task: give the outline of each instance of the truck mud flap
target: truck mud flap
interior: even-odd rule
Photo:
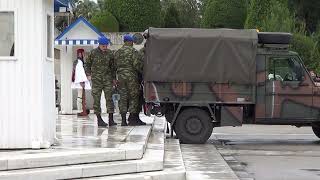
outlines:
[[[220,126],[242,126],[243,118],[243,107],[235,106],[222,106],[221,109],[221,119]]]

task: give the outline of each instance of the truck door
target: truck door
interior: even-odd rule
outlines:
[[[281,56],[275,57],[271,56],[267,57],[266,64],[266,73],[265,94],[265,118],[261,121],[266,121],[266,123],[279,124],[291,124],[291,123],[304,121],[313,119],[312,118],[313,88],[313,84],[305,70],[305,69],[300,60],[297,56]]]

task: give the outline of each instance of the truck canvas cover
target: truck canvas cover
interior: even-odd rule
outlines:
[[[168,82],[207,82],[224,83],[247,84],[255,84],[256,65],[255,61],[258,39],[257,30],[243,30],[221,29],[179,29],[149,28],[149,37],[147,41],[144,69],[144,75],[145,81]]]

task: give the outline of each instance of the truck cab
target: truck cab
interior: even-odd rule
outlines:
[[[320,89],[314,81],[304,65],[302,60],[297,53],[288,50],[287,46],[278,45],[273,47],[266,46],[259,48],[256,59],[257,71],[257,88],[255,108],[255,123],[260,124],[281,124],[301,126],[315,124],[319,119],[319,97]]]

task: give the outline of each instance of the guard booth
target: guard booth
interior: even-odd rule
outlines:
[[[75,99],[78,91],[71,89],[72,79],[72,75],[73,63],[77,58],[76,50],[80,48],[84,49],[87,55],[94,48],[98,47],[98,37],[103,36],[103,34],[99,31],[83,17],[80,17],[73,23],[64,30],[55,40],[55,48],[60,50],[60,66],[59,68],[61,73],[58,80],[61,85],[61,101],[60,105],[61,109],[61,114],[73,114],[73,109],[75,109]],[[86,90],[87,97],[91,97],[91,92]],[[104,97],[102,97],[102,107],[105,107]],[[89,107],[93,105],[88,104]]]
[[[123,46],[123,36],[128,33],[103,33],[101,32],[83,17],[82,16],[64,30],[55,40],[55,49],[59,50],[57,62],[61,63],[58,66],[60,74],[56,76],[58,81],[60,85],[60,104],[61,114],[75,114],[75,109],[77,109],[77,90],[71,89],[72,79],[72,73],[73,63],[77,57],[76,53],[77,49],[81,48],[85,50],[85,54],[88,55],[91,50],[98,47],[98,37],[106,35],[111,41],[109,48],[112,50],[116,50]],[[142,48],[144,40],[142,34],[140,33],[131,32],[130,34],[134,34],[135,39],[135,43],[134,47],[138,50]],[[92,109],[93,103],[93,99],[90,91],[86,90],[87,108]],[[102,113],[106,113],[106,105],[104,95],[102,92],[101,105]]]
[[[54,55],[53,44],[53,22],[54,17],[53,8],[53,0],[0,0],[0,80],[1,84],[0,89],[0,112],[1,116],[0,125],[0,149],[35,148],[47,148],[54,143],[56,118],[55,114],[54,83],[54,63],[53,59]]]

